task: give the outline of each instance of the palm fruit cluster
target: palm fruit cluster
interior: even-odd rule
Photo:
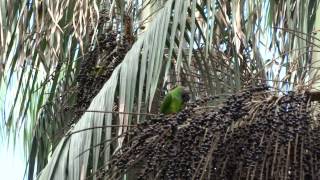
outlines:
[[[191,103],[183,110],[175,115],[166,116],[160,115],[138,125],[129,132],[126,138],[126,144],[116,152],[105,170],[98,172],[100,177],[110,179],[117,179],[122,177],[126,174],[133,179],[203,179],[218,180],[227,179],[317,179],[320,175],[320,129],[317,125],[316,118],[311,112],[310,93],[306,92],[302,93],[290,92],[278,97],[272,95],[267,86],[262,85],[255,87],[248,88],[238,93],[228,95],[221,104],[221,96],[203,98]],[[209,105],[215,101],[219,103],[214,106]]]
[[[73,119],[71,123],[73,123],[80,118],[83,113],[89,106],[91,101],[97,94],[101,89],[104,84],[110,77],[113,71],[117,65],[121,63],[125,55],[129,49],[131,45],[125,42],[121,42],[117,40],[117,33],[111,31],[104,36],[101,35],[98,41],[98,45],[84,57],[80,64],[79,72],[76,78],[77,84],[77,99],[74,107],[76,114]]]

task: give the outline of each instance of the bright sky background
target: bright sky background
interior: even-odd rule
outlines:
[[[23,178],[25,166],[25,161],[23,156],[22,147],[17,146],[15,149],[15,153],[12,146],[8,148],[7,146],[7,142],[1,142],[0,153],[0,179],[7,180],[22,180]]]
[[[13,140],[11,139],[9,148],[8,145],[8,138],[2,136],[4,132],[0,132],[0,146],[0,180],[23,180],[26,162],[24,155],[23,149],[22,136],[18,137],[15,143],[15,147],[13,147]],[[5,105],[2,104],[0,105],[3,109],[0,108],[0,125],[3,125],[10,111],[10,107],[12,106],[17,88],[17,84],[18,80],[15,74],[13,74],[11,83],[6,91],[3,85],[0,89],[0,103],[4,103]],[[22,134],[23,130],[18,134]],[[2,131],[5,128],[1,127]]]

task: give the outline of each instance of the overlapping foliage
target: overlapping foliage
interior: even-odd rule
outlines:
[[[45,167],[40,177],[44,179],[77,179],[93,174],[99,167],[108,162],[112,152],[122,146],[123,135],[131,125],[143,118],[139,113],[157,112],[162,86],[180,83],[190,87],[193,98],[236,91],[247,85],[267,81],[271,81],[276,89],[295,89],[316,84],[316,63],[311,60],[317,58],[318,38],[313,33],[318,24],[318,1],[242,1],[238,0],[224,1],[169,0],[148,19],[151,23],[147,26],[146,31],[138,35],[134,29],[143,19],[140,12],[144,9],[137,1],[66,1],[62,0],[53,2],[45,1],[2,1],[0,19],[1,87],[8,91],[5,87],[18,77],[16,94],[9,115],[4,117],[6,121],[1,126],[5,131],[17,135],[21,126],[29,156],[29,179],[34,175],[34,167],[37,167],[37,174]],[[124,55],[108,57],[104,49],[110,42],[99,42],[99,38],[107,34],[111,29],[115,32],[120,31],[117,41],[120,45],[128,41],[130,45],[136,37],[136,41],[126,55],[118,61],[111,71],[105,68],[112,58],[118,58]],[[100,78],[99,73],[106,77],[95,84],[84,82],[82,87],[78,77],[84,75],[84,79],[89,80],[88,76]],[[88,69],[90,73],[81,74],[81,62],[88,62],[91,58],[94,62],[94,68]],[[83,107],[78,103],[82,95],[89,95]],[[269,53],[273,54],[264,66],[264,60]],[[86,111],[80,119],[73,118],[74,114],[81,114]],[[146,0],[143,5],[158,3]],[[67,125],[71,122],[78,122],[73,126]],[[271,50],[266,53],[261,48]],[[86,90],[79,94],[78,89]],[[90,86],[98,87],[93,91]],[[91,100],[99,90],[101,91]],[[49,162],[47,156],[51,154]]]

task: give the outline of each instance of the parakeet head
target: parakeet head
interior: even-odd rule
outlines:
[[[188,88],[184,87],[181,88],[183,88],[182,91],[182,98],[184,103],[188,102],[190,99],[190,90]]]

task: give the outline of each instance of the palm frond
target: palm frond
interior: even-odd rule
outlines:
[[[244,87],[267,81],[277,89],[285,90],[297,88],[317,78],[317,67],[310,67],[310,61],[318,55],[309,51],[317,48],[317,37],[310,35],[316,26],[316,9],[318,1],[297,2],[293,1],[275,3],[275,1],[202,1],[168,0],[161,9],[161,4],[156,7],[158,1],[150,0],[143,3],[144,7],[132,9],[132,14],[126,14],[125,10],[133,3],[120,0],[113,1],[112,5],[107,1],[60,1],[54,2],[38,1],[19,2],[5,1],[0,3],[1,7],[9,7],[0,16],[0,51],[2,59],[0,63],[1,91],[4,92],[18,73],[18,84],[13,105],[5,124],[1,124],[9,133],[18,134],[19,128],[24,127],[26,147],[30,151],[29,177],[32,179],[34,167],[39,171],[46,165],[48,155],[53,152],[51,159],[46,167],[40,174],[40,178],[58,179],[63,178],[77,179],[91,175],[102,165],[108,162],[114,151],[120,148],[124,140],[122,135],[126,133],[131,124],[142,121],[145,117],[134,114],[150,112],[156,114],[163,89],[178,84],[189,86],[194,98],[209,95],[235,92]],[[121,36],[112,43],[130,42],[125,47],[130,47],[135,38],[134,29],[141,19],[139,10],[149,7],[145,4],[149,4],[154,12],[148,19],[150,23],[124,57],[116,55],[117,51],[106,56],[106,41],[99,40],[111,30],[120,31]],[[91,66],[90,73],[94,72],[103,60],[109,60],[116,57],[117,63],[111,63],[101,81],[94,80],[100,78],[99,72],[84,80],[94,82],[86,84],[96,88],[93,93],[90,87],[79,93],[74,93],[79,86],[79,76],[83,75],[81,68]],[[266,65],[264,61],[268,54],[261,51],[263,45],[274,55]],[[79,104],[84,94],[90,94],[83,107]],[[104,114],[99,112],[113,112],[115,107],[122,114]],[[116,141],[99,146],[103,142],[119,136]],[[70,131],[69,122],[76,123]],[[309,75],[310,69],[316,70]],[[89,129],[80,133],[80,129]],[[120,126],[111,128],[115,124]],[[107,128],[93,128],[103,126]]]

